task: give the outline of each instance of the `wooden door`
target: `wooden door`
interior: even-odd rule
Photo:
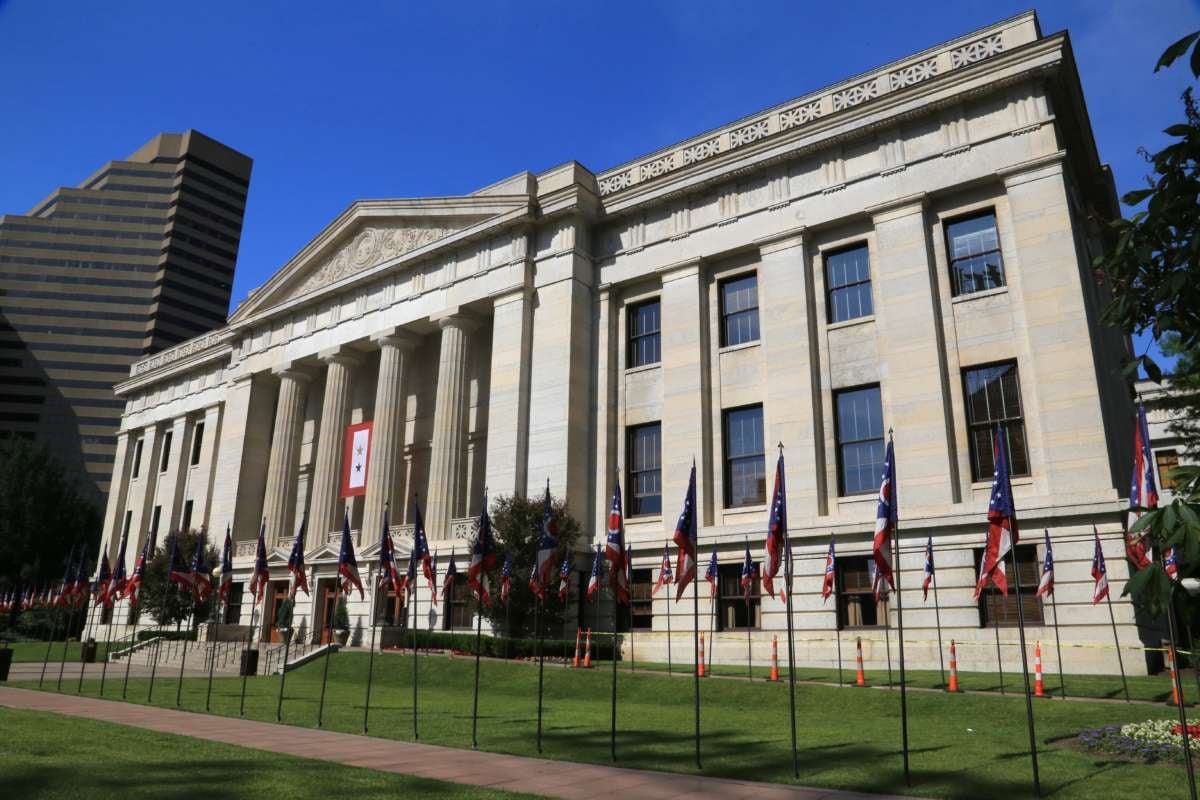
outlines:
[[[338,595],[336,581],[323,581],[320,592],[321,596],[321,613],[319,623],[319,643],[326,644],[331,640],[330,622],[335,612]]]
[[[265,621],[264,638],[273,643],[282,643],[282,639],[275,624],[279,608],[283,601],[288,598],[289,581],[273,581],[270,588],[269,613]]]

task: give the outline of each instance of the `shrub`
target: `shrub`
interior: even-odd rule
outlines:
[[[344,596],[339,596],[334,614],[333,627],[337,630],[348,630],[350,626],[348,611]]]

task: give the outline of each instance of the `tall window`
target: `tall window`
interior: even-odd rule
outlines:
[[[723,416],[725,464],[725,505],[728,508],[766,503],[766,489],[762,405],[757,405],[743,408],[726,410]]]
[[[1169,473],[1179,466],[1179,459],[1178,452],[1173,449],[1159,451],[1155,453],[1155,459],[1157,468],[1158,486],[1161,489],[1173,489],[1175,485],[1175,481],[1168,477]]]
[[[657,514],[661,514],[661,423],[650,423],[630,428],[628,436],[628,457],[629,469],[628,484],[630,488],[629,512],[631,516]]]
[[[871,386],[858,389],[839,391],[835,396],[837,419],[836,431],[839,467],[839,493],[843,496],[877,491],[882,473],[885,451],[879,386]]]
[[[755,272],[721,282],[719,286],[721,319],[721,346],[731,346],[756,341],[760,338],[759,331],[757,276]]]
[[[448,630],[459,628],[470,628],[472,624],[471,594],[465,574],[460,573],[455,578],[450,593],[449,599],[444,602],[443,629]]]
[[[652,591],[654,583],[654,569],[638,569],[631,569],[631,593],[633,624],[634,630],[650,630],[653,626],[653,604]]]
[[[828,294],[828,317],[830,322],[839,322],[873,314],[868,252],[867,246],[863,244],[827,255],[825,259]]]
[[[231,584],[224,616],[224,624],[240,624],[241,612],[241,608],[243,600],[244,584],[241,582],[235,582]]]
[[[978,481],[991,480],[994,472],[994,434],[997,424],[1006,435],[1010,475],[1021,476],[1030,475],[1017,365],[1010,362],[964,370],[965,392],[972,479]]]
[[[946,225],[947,251],[949,255],[952,291],[955,296],[962,295],[1004,286],[1005,278],[994,211],[989,211],[951,222]]]
[[[185,501],[182,515],[182,519],[180,527],[185,532],[190,530],[191,526],[191,520],[194,506],[194,502],[191,498]]]
[[[205,427],[204,421],[196,422],[193,434],[192,448],[190,460],[190,465],[193,466],[200,464]]]
[[[140,438],[135,443],[132,471],[132,478],[135,479],[139,477],[140,468],[143,451],[144,439]]]
[[[173,436],[173,432],[167,431],[164,436],[162,447],[162,451],[160,459],[160,472],[166,472],[169,466],[171,445]]]
[[[1007,596],[1001,593],[992,583],[982,591],[978,602],[980,627],[1013,626],[1018,625],[1016,581],[1012,574],[1012,554],[1006,559],[1008,590]],[[1021,587],[1019,598],[1026,623],[1043,624],[1042,605],[1035,596],[1042,566],[1037,554],[1037,548],[1033,544],[1014,547]],[[975,574],[978,574],[984,551],[977,548],[974,552],[975,560]]]
[[[157,505],[153,507],[150,531],[150,547],[151,555],[156,546],[157,536],[161,518],[162,505]]]
[[[870,556],[845,556],[836,558],[836,576],[838,624],[840,628],[885,627],[888,623],[888,595],[882,595],[880,601],[876,602],[872,588],[874,562]]]
[[[133,512],[131,509],[126,511],[122,531],[122,535],[128,542],[128,536],[131,526]]]
[[[757,572],[750,587],[748,605],[741,583],[742,564],[740,562],[736,564],[719,565],[718,570],[719,578],[718,609],[719,630],[725,631],[734,630],[758,629],[761,625],[761,594],[760,581]]]
[[[628,367],[635,367],[658,363],[661,359],[660,344],[661,327],[660,314],[660,301],[656,298],[629,306],[628,313]]]

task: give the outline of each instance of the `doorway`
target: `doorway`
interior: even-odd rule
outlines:
[[[289,581],[273,581],[270,585],[269,615],[264,621],[264,638],[271,643],[282,643],[282,638],[275,624],[280,606],[288,597],[289,591]]]
[[[314,633],[314,641],[320,644],[328,644],[331,638],[330,623],[335,611],[338,595],[338,585],[336,579],[323,579],[318,581],[319,613],[318,618],[314,621],[317,629]]]

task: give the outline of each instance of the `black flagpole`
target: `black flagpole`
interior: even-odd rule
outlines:
[[[87,615],[88,619],[84,633],[91,630],[95,621],[95,612],[98,604],[94,595],[90,601],[90,607]],[[81,634],[80,674],[77,689],[77,694],[81,694],[82,690],[82,685],[86,669],[86,662],[83,656],[83,635]],[[99,644],[97,644],[97,654],[99,651]]]
[[[371,629],[371,640],[369,653],[368,672],[368,677],[364,707],[363,732],[365,735],[368,731],[368,720],[371,690],[373,675],[373,665],[374,651],[376,639],[376,627],[378,623],[378,612],[374,611]],[[380,587],[376,585],[376,597],[378,597]],[[386,603],[386,590],[384,593],[384,600]],[[382,573],[379,578],[382,579]]]
[[[885,643],[888,677],[888,687],[890,691],[894,688],[890,642],[890,610],[884,621]],[[887,589],[885,585],[884,590],[885,597],[887,594]]]
[[[155,644],[152,664],[152,668],[148,690],[147,703],[152,703],[152,695],[155,681],[156,671],[162,640],[163,619],[166,617],[168,592],[170,591],[170,583],[169,574],[174,565],[173,561],[168,566],[168,575],[164,589],[162,604],[162,613],[158,620],[159,635]]]
[[[897,606],[899,658],[903,762],[906,785],[912,786],[910,766],[906,687],[906,672],[904,642],[903,609],[901,582],[901,572],[899,532],[898,519],[894,531],[894,563],[893,568]],[[893,460],[889,501],[898,518],[898,493],[893,449]],[[891,432],[889,428],[889,444],[891,444]]]
[[[510,642],[512,637],[511,626],[511,602],[507,599],[504,601],[505,605],[505,648],[504,652],[506,662],[509,658],[510,654]],[[509,576],[510,584],[509,590],[511,593],[511,575]]]
[[[668,671],[669,675],[673,673],[672,642],[671,619],[671,598],[669,597],[670,589],[668,584],[668,592],[667,601],[668,603],[666,615],[667,620],[668,640],[667,644],[668,654]]]
[[[1030,689],[1028,662],[1026,655],[1026,645],[1023,608],[1021,601],[1021,584],[1018,565],[1015,556],[1015,546],[1010,548],[1016,592],[1021,660],[1024,682],[1033,782],[1034,794],[1036,798],[1041,798],[1041,791],[1037,755],[1037,748],[1033,710],[1032,697]]]
[[[210,658],[208,681],[206,696],[205,713],[209,713],[211,702],[211,695],[216,656],[216,640],[210,640],[209,652]],[[213,606],[213,610],[210,616],[210,623],[215,631],[217,625],[216,620],[219,616],[219,612],[221,604],[220,588],[218,585],[216,601]]]
[[[242,677],[240,708],[239,712],[240,716],[244,716],[244,707],[245,701],[249,662],[250,645],[253,639],[255,627],[258,601],[256,594],[253,590],[251,593],[252,605],[252,613],[249,628],[247,632],[241,667]]]
[[[412,582],[409,592],[412,603],[412,617],[413,621],[412,640],[413,661],[412,666],[413,690],[413,704],[412,719],[414,740],[419,740],[418,723],[418,673],[417,650],[418,643],[417,638],[418,614],[417,608],[419,599],[418,582],[414,563]]]
[[[122,700],[126,699],[133,649],[136,645],[137,641],[137,630],[140,613],[137,608],[136,603],[130,604],[128,613],[133,614],[134,618],[133,627],[133,633],[131,637],[130,650],[126,658],[126,668],[124,676],[122,691]],[[140,595],[140,587],[138,592]]]
[[[1060,681],[1060,688],[1063,699],[1067,697],[1065,686],[1065,674],[1062,655],[1061,642],[1059,631],[1055,593],[1051,590],[1050,594],[1052,611],[1054,620],[1054,625],[1057,655],[1058,655],[1058,670]]]
[[[542,723],[543,701],[544,655],[544,640],[543,631],[540,623],[540,612],[543,600],[539,597],[538,601],[535,605],[535,630],[538,636],[538,647],[539,663],[538,686],[537,727],[536,741],[538,754],[542,754]],[[535,555],[534,568],[539,584],[541,583],[541,577],[538,571]],[[541,589],[543,594],[545,590],[544,585]]]
[[[188,646],[188,641],[191,633],[191,629],[195,627],[196,619],[195,605],[193,603],[193,611],[191,623],[188,633],[184,638],[182,650],[180,669],[177,686],[176,706],[177,710],[181,705],[181,693]]]
[[[60,590],[59,598],[53,598],[53,593],[51,590],[51,596],[55,601],[55,610],[45,655],[43,661],[38,685],[39,689],[42,688],[47,664],[51,656],[54,636],[57,631],[59,618],[61,615],[61,601],[62,591],[66,590],[65,582]],[[74,560],[75,548],[73,544],[68,554],[67,565],[68,578],[70,563]]]
[[[341,599],[341,588],[340,577],[335,577],[335,588],[334,605],[329,616],[328,625],[328,638],[320,697],[318,710],[317,727],[321,729],[323,721],[323,709],[326,690],[329,663],[334,641],[333,636],[333,630],[334,620],[337,615],[337,609]]]
[[[65,668],[65,664],[69,642],[70,633],[75,618],[80,609],[77,607],[70,610],[64,637],[64,644],[60,666],[60,671],[57,682],[56,691],[61,691],[61,687]],[[80,570],[84,569],[82,560],[80,563]]]
[[[699,664],[699,635],[698,612],[698,536],[692,538],[693,554],[692,558],[693,564],[693,616],[694,650],[694,668],[693,672],[695,696],[695,751],[696,765],[698,770],[702,769],[700,750],[700,687]],[[692,512],[693,516],[692,525],[698,528],[698,521],[695,516],[699,512],[693,504]]]
[[[108,606],[109,612],[109,620],[107,626],[105,652],[105,656],[102,665],[102,670],[99,693],[102,698],[104,695],[105,683],[107,668],[108,658],[112,640],[112,627],[115,614],[115,610],[112,606]]]
[[[612,673],[611,678],[611,720],[610,743],[610,756],[612,761],[616,762],[617,683],[618,631],[618,617],[620,609],[620,602],[618,592],[612,592],[614,606],[613,627],[610,656]],[[621,545],[623,558],[624,556],[624,546],[622,537]],[[621,568],[624,574],[625,564],[621,563]]]
[[[789,711],[794,777],[799,778],[795,696],[795,670],[792,573],[792,563],[790,543],[790,533],[787,529],[785,512],[783,532],[784,574],[784,587],[787,593],[786,607],[787,621],[789,681]],[[784,507],[786,510],[786,483],[781,479],[781,490],[784,494]],[[779,446],[781,460],[784,445],[780,441]]]
[[[481,642],[482,607],[477,604],[476,614],[477,620],[475,643],[475,662],[472,728],[472,749],[477,749],[477,727],[480,672]],[[485,579],[481,573],[480,580]]]
[[[1127,703],[1131,702],[1126,675],[1123,664],[1123,659],[1120,650],[1119,640],[1111,598],[1111,591],[1106,591],[1105,596],[1110,616],[1110,621],[1114,639],[1114,645],[1120,670],[1125,698]],[[1093,524],[1093,529],[1096,536],[1097,547],[1099,547],[1099,536]],[[1107,582],[1107,573],[1105,576]]]
[[[1179,676],[1177,638],[1174,613],[1174,596],[1177,584],[1171,581],[1166,612],[1172,660],[1176,663],[1173,672],[1173,687],[1179,702],[1177,706],[1180,722],[1184,753],[1191,800],[1197,800],[1197,786],[1193,769],[1190,737],[1186,718],[1185,705],[1181,681]],[[1159,556],[1161,563],[1161,552]]]
[[[935,622],[937,630],[938,639],[939,665],[941,673],[941,684],[942,688],[947,688],[945,672],[943,649],[942,629],[940,623],[940,608],[938,594],[938,584],[936,562],[931,576],[931,580],[935,601]]]
[[[281,668],[280,682],[277,703],[277,722],[282,722],[282,708],[286,678],[286,667],[289,659],[290,651],[290,645],[291,635],[285,637],[285,650]],[[290,599],[294,606],[294,593]]]
[[[998,615],[994,615],[993,624],[996,644],[997,660],[999,673],[1000,691],[1003,696],[1005,694],[1004,675],[1002,663],[1000,638],[999,637],[999,622]],[[989,605],[995,610],[997,604],[993,602]],[[1021,657],[1024,658],[1023,652]]]

